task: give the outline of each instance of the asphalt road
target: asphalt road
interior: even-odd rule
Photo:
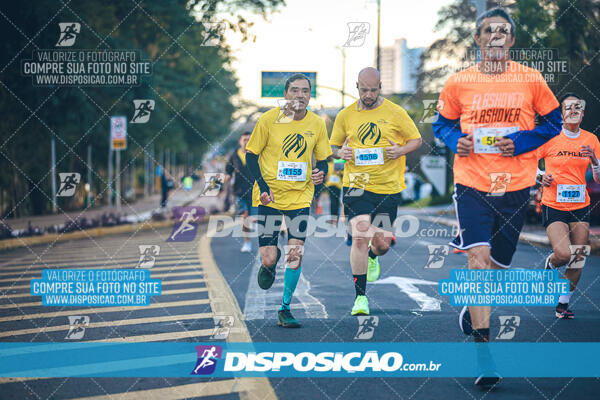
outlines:
[[[283,277],[282,261],[274,286],[267,292],[257,289],[256,280],[257,264],[254,256],[234,252],[238,239],[214,238],[212,246],[214,256],[246,316],[246,323],[254,342],[357,342],[358,320],[349,314],[355,299],[349,260],[350,249],[341,238],[308,238],[304,255],[302,277],[291,306],[294,315],[303,325],[301,329],[284,329],[277,326],[277,310],[281,300]],[[424,268],[428,260],[428,245],[446,244],[452,236],[451,228],[422,221],[417,236],[401,239],[380,261],[382,268],[378,283],[367,286],[371,315],[378,317],[379,323],[369,341],[380,342],[463,342],[471,340],[459,331],[457,319],[460,308],[448,305],[448,299],[437,295],[437,281],[448,278],[450,268],[467,268],[466,255],[449,253],[441,269]],[[471,378],[436,378],[358,379],[354,378],[316,379],[285,378],[269,380],[281,399],[299,398],[298,393],[307,398],[350,399],[358,398],[447,399],[595,399],[600,388],[600,379],[506,379],[491,391],[475,388]],[[597,341],[600,336],[600,282],[600,256],[589,257],[578,288],[580,292],[570,302],[577,319],[567,321],[555,319],[552,307],[494,307],[492,316],[491,335],[499,334],[499,316],[521,316],[521,322],[512,340],[523,342],[580,342]],[[542,268],[549,249],[520,243],[512,266],[523,268]],[[437,298],[439,311],[422,311],[435,306]],[[418,282],[411,288],[406,288],[406,282]],[[416,287],[420,294],[406,294]]]
[[[65,342],[70,328],[68,316],[88,316],[90,322],[81,341],[177,341],[200,342],[209,340],[215,326],[213,316],[221,306],[210,297],[207,285],[209,265],[199,247],[198,237],[203,234],[204,227],[200,227],[196,240],[188,242],[167,242],[170,229],[147,231],[10,250],[0,253],[0,340],[8,342]],[[276,312],[281,298],[283,269],[279,269],[277,283],[268,291],[261,291],[256,285],[257,253],[239,253],[243,239],[228,237],[212,238],[210,252],[237,301],[251,339],[256,342],[363,342],[356,337],[359,327],[357,318],[349,315],[354,297],[349,261],[349,250],[342,238],[309,238],[305,250],[302,274],[291,309],[304,327],[293,330],[278,328]],[[428,257],[428,245],[445,244],[452,235],[451,228],[421,221],[420,235],[400,239],[388,254],[381,258],[382,271],[378,284],[368,284],[371,314],[378,317],[378,324],[369,342],[462,342],[470,340],[459,332],[457,321],[459,309],[438,296],[436,282],[447,277],[449,269],[466,267],[466,256],[450,253],[440,269],[425,268]],[[473,387],[471,378],[319,379],[279,378],[269,380],[270,386],[280,399],[352,399],[369,397],[375,399],[594,399],[600,390],[600,379],[506,379],[490,392]],[[151,307],[130,309],[43,307],[38,297],[29,296],[29,279],[39,277],[43,268],[96,268],[135,267],[140,259],[139,245],[160,244],[160,254],[152,268],[152,276],[163,280],[163,294],[153,298]],[[217,399],[262,398],[246,386],[244,380],[183,378],[73,378],[27,379],[0,379],[0,399],[143,398],[212,398]],[[499,330],[499,316],[520,315],[521,322],[512,340],[523,342],[577,342],[598,341],[600,330],[599,256],[589,257],[571,306],[577,317],[571,321],[558,321],[549,307],[496,307],[493,312],[491,334],[495,336]],[[516,267],[541,268],[549,249],[520,243],[513,262]]]

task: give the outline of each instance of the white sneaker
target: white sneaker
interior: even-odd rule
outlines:
[[[545,261],[544,269],[545,268],[547,270],[553,269],[553,268],[550,263],[550,260],[551,256],[555,253],[550,253],[550,255],[548,255]]]
[[[250,253],[252,250],[252,246],[250,241],[246,241],[242,247],[241,250],[242,253]]]

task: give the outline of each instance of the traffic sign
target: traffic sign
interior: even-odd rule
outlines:
[[[446,192],[446,160],[444,156],[430,155],[422,155],[420,165],[421,169],[426,177],[440,195],[444,195]]]
[[[111,116],[110,138],[111,150],[123,150],[127,148],[127,120],[125,116]]]
[[[317,84],[316,80],[317,74],[316,72],[300,72],[278,71],[261,71],[261,97],[278,97],[280,98],[284,96],[285,82],[291,76],[295,74],[303,74],[308,78],[311,84],[311,97],[316,97],[316,88]]]

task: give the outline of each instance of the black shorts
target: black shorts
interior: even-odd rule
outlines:
[[[401,197],[401,193],[389,194],[379,194],[364,190],[359,196],[354,196],[356,189],[345,187],[342,189],[344,194],[343,199],[344,208],[349,221],[359,215],[370,215],[371,223],[377,227],[389,231],[393,231],[393,224],[396,219],[398,207],[400,203]]]
[[[288,239],[297,239],[305,242],[308,225],[308,221],[310,210],[308,207],[294,210],[279,210],[268,206],[258,205],[258,212],[259,247],[268,246],[277,246],[282,221],[281,217],[285,218]]]
[[[551,223],[559,221],[567,224],[571,223],[580,222],[590,222],[590,207],[589,205],[580,209],[567,211],[559,210],[549,207],[545,205],[542,205],[542,222],[544,227],[547,228]]]
[[[463,250],[478,246],[485,245],[491,247],[490,253],[492,261],[505,268],[510,267],[525,219],[525,215],[529,198],[529,188],[505,193],[501,196],[489,196],[484,192],[457,183],[453,197],[456,209],[457,218],[459,223],[459,235],[449,244],[454,247]]]

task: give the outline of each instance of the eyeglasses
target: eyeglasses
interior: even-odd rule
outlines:
[[[579,103],[574,103],[576,104],[565,105],[564,107],[565,111],[580,111],[584,110],[584,106],[583,105]]]

